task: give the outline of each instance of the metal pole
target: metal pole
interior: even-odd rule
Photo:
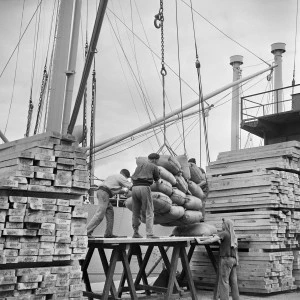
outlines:
[[[70,41],[71,36],[70,36],[73,12],[73,0],[65,0],[60,2],[59,19],[56,38],[56,42],[53,63],[53,70],[51,79],[50,84],[50,91],[49,108],[47,120],[47,126],[46,131],[55,131],[61,133],[62,127],[62,120],[64,105],[64,101],[66,78],[66,70],[68,66],[68,61]]]
[[[72,99],[74,85],[77,56],[78,44],[79,33],[80,23],[81,12],[82,0],[76,0],[74,10],[73,26],[72,33],[70,51],[68,68],[66,72],[67,77],[66,86],[63,117],[62,124],[62,133],[65,134],[67,133],[67,128],[70,120],[70,116]]]
[[[163,117],[159,117],[154,121],[145,125],[141,126],[134,130],[124,134],[118,136],[113,138],[109,141],[104,143],[102,142],[95,144],[95,148],[96,148],[94,152],[96,153],[104,149],[125,139],[135,134],[139,133],[148,129],[155,125],[159,124],[159,123],[163,122],[164,118]],[[224,86],[221,88],[203,97],[203,101],[204,101],[232,87],[250,79],[261,74],[270,70],[276,67],[278,65],[275,65],[263,70],[248,76],[244,78]],[[172,117],[181,113],[181,112],[186,110],[196,105],[199,105],[199,99],[195,100],[197,101],[190,102],[192,103],[186,105],[181,108],[177,109],[170,113],[165,115],[165,120],[166,120]]]
[[[96,18],[91,39],[87,55],[83,72],[76,100],[68,129],[67,132],[70,134],[72,134],[77,118],[82,100],[86,84],[90,71],[94,56],[96,49],[97,44],[103,21],[107,5],[108,0],[102,0],[99,4]]]
[[[9,142],[9,141],[2,132],[0,129],[0,137],[3,141],[5,143]]]
[[[239,114],[240,114],[239,107],[240,93],[240,89],[239,84],[238,86],[234,86],[232,89],[232,104],[231,125],[231,150],[238,150],[239,148],[240,133]],[[233,70],[233,82],[234,82],[240,79],[240,71],[241,73],[240,67],[243,63],[243,56],[239,55],[235,55],[230,57],[230,65],[232,66]]]

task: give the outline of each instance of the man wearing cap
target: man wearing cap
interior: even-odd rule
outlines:
[[[118,237],[113,234],[114,216],[114,212],[112,204],[110,202],[110,198],[117,194],[126,192],[132,187],[132,183],[127,180],[130,178],[130,172],[126,169],[122,169],[119,174],[112,175],[106,178],[99,187],[97,192],[97,196],[99,207],[97,211],[93,217],[90,221],[87,226],[87,232],[88,236],[91,236],[96,227],[101,223],[105,214],[106,218],[106,230],[104,236],[106,238],[113,238]]]
[[[146,238],[157,238],[153,233],[154,212],[153,201],[151,194],[150,185],[152,185],[153,181],[158,181],[160,178],[159,170],[157,166],[156,166],[159,159],[160,155],[156,153],[152,153],[148,156],[148,160],[137,160],[137,166],[133,175],[132,176],[133,185],[132,190],[132,224],[134,232],[133,238],[143,238],[139,233],[139,227],[141,223],[141,214],[145,214],[146,226]]]

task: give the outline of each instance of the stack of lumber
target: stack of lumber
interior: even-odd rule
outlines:
[[[69,135],[65,136],[55,133],[47,133],[0,145],[0,299],[39,299],[56,299],[81,299],[82,293],[81,273],[78,260],[85,259],[88,241],[86,229],[87,213],[83,205],[83,198],[89,187],[85,149],[79,147],[74,137]]]
[[[52,267],[30,268],[6,269],[0,271],[0,285],[1,299],[11,300],[16,299],[33,299],[37,300],[50,299],[49,296],[53,299],[82,299],[82,293],[83,285],[81,279],[82,275],[80,265],[75,266],[64,266]],[[52,298],[54,294],[56,298]]]
[[[299,220],[300,206],[299,188],[300,142],[294,141],[248,149],[220,153],[216,161],[211,163],[207,169],[207,173],[210,190],[206,206],[206,221],[221,230],[222,218],[229,218],[234,220],[236,233],[239,239],[239,248],[240,264],[238,268],[238,280],[240,291],[256,293],[270,293],[295,289],[299,284],[298,274],[299,266],[298,259],[300,218]],[[205,286],[206,282],[212,286],[215,282],[216,276],[204,252],[199,249],[195,253],[193,259],[193,266],[196,284],[200,286]],[[204,267],[204,276],[196,270],[198,266]],[[214,253],[218,254],[217,247]]]

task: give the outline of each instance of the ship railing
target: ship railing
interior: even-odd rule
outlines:
[[[283,112],[300,110],[300,84],[295,85],[254,94],[241,97],[241,122],[246,123],[256,121],[260,117]]]

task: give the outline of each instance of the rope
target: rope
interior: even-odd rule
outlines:
[[[201,166],[202,156],[202,141],[201,137],[202,133],[201,122],[201,105],[199,100],[199,102],[199,138],[199,158],[200,164]],[[194,40],[195,48],[196,62],[198,59],[198,51],[196,35],[195,27],[194,16],[193,11],[192,0],[190,0],[190,4],[192,20],[193,30]]]
[[[207,22],[211,25],[221,33],[229,39],[247,51],[263,62],[269,66],[272,66],[269,63],[261,58],[253,52],[235,40],[228,35],[211,22],[197,11],[195,9],[191,8],[191,9]],[[189,3],[188,5],[184,0],[181,0],[183,3],[189,7],[190,7]]]
[[[6,132],[9,120],[12,104],[13,99],[14,97],[14,93],[16,78],[18,64],[19,50],[19,45],[18,43],[17,50],[17,55],[15,68],[13,84],[13,88],[11,97],[9,109],[7,118],[4,133],[5,136]],[[20,41],[21,35],[22,26],[23,22],[24,8],[25,4],[25,0],[23,0],[22,12],[20,25],[19,38]]]
[[[1,72],[0,77],[1,78],[9,63],[11,59],[18,47],[29,26],[35,15],[43,0],[40,0],[40,1],[37,7],[28,23],[17,44],[11,54],[11,55],[8,60]]]
[[[156,57],[160,59],[160,56],[151,49],[151,47],[146,44],[137,34],[133,32],[132,31],[117,15],[108,7],[107,6],[107,10],[117,18],[128,30],[132,32],[136,38],[147,48],[148,48],[150,52],[156,56]],[[182,82],[191,90],[197,95],[199,94],[183,79],[182,78]],[[178,77],[178,75],[167,62],[165,62],[165,66],[167,66],[170,71],[176,76]],[[209,104],[205,101],[207,105]]]
[[[295,68],[296,70],[295,64],[297,49],[297,35],[298,13],[298,0],[297,1],[296,18],[296,27],[295,38],[295,42],[294,59],[293,76],[292,82],[292,86],[296,85],[295,84]],[[292,88],[292,95],[294,92],[294,88]]]
[[[195,64],[197,71],[198,84],[199,96],[199,106],[201,105],[202,116],[204,135],[205,138],[206,154],[207,161],[209,164],[210,160],[209,150],[208,143],[208,139],[207,128],[205,118],[205,111],[203,97],[202,85],[201,80],[200,67],[200,63],[198,57],[198,52],[196,38],[195,27],[193,13],[194,9],[193,9],[191,0],[190,0],[191,6],[190,4],[192,19],[193,29],[195,45],[196,60]],[[201,138],[200,140],[200,153],[201,151]],[[200,155],[200,160],[201,158],[201,153]],[[201,159],[200,161],[200,166],[201,164]],[[200,122],[200,118],[199,116],[199,120]],[[200,106],[199,109],[200,111]]]
[[[41,6],[38,5],[37,7],[39,7],[39,13],[38,17],[36,17],[35,31],[34,42],[33,56],[32,67],[31,84],[30,93],[29,106],[28,110],[27,123],[25,136],[28,137],[30,132],[31,123],[32,117],[33,108],[34,108],[32,100],[32,95],[33,83],[35,72],[35,67],[37,50],[38,40],[39,30],[41,11]]]
[[[143,88],[140,83],[134,71],[126,54],[124,48],[122,44],[121,37],[119,31],[119,29],[117,25],[116,26],[118,32],[118,36],[117,34],[115,29],[112,25],[112,23],[108,15],[106,14],[112,30],[117,41],[118,42],[124,56],[126,60],[126,62],[129,68],[134,79],[134,83],[137,89],[137,91],[142,100],[144,106],[148,117],[151,123],[151,120],[152,122],[150,115],[147,105],[148,104],[150,109],[156,119],[156,117],[154,111],[151,105],[152,104],[148,102],[147,98],[144,93]]]
[[[178,1],[176,0],[176,23],[177,41],[177,55],[179,71],[178,70],[179,76],[179,83],[180,91],[181,109],[181,119],[183,135],[183,139],[184,153],[185,155],[187,153],[186,149],[185,136],[185,129],[183,119],[183,113],[182,109],[183,105],[182,93],[181,74],[180,54],[180,52],[179,36],[178,25]]]

